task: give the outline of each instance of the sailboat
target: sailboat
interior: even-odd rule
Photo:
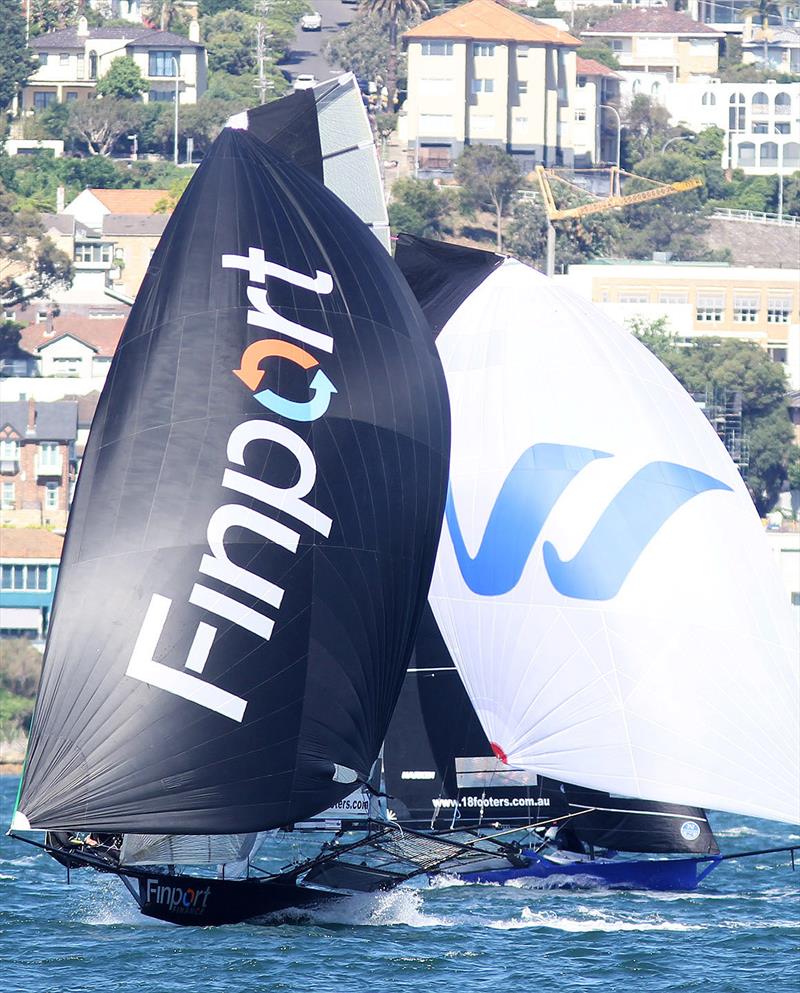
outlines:
[[[620,797],[555,781],[529,771],[504,765],[494,755],[447,650],[429,607],[424,612],[408,672],[388,730],[383,752],[383,769],[390,816],[404,828],[426,830],[440,837],[465,836],[514,837],[520,846],[523,864],[512,865],[499,856],[479,866],[450,865],[448,872],[470,882],[504,882],[521,879],[574,887],[674,890],[693,890],[723,860],[705,811],[699,808]]]
[[[26,761],[10,831],[67,863],[114,873],[125,881],[144,914],[183,925],[232,923],[362,890],[396,885],[403,874],[371,873],[340,846],[276,873],[254,875],[247,860],[265,833],[328,809],[370,778],[406,668],[426,598],[442,518],[448,465],[449,415],[442,371],[427,322],[397,268],[366,225],[316,179],[243,129],[225,128],[198,169],[167,226],[128,320],[100,400],[72,508]],[[225,878],[225,865],[244,867],[244,879]]]
[[[453,434],[446,513],[429,600],[436,621],[499,769],[509,778],[526,773],[611,797],[730,811],[793,824],[800,822],[800,671],[788,607],[757,516],[740,475],[708,421],[668,371],[633,337],[594,307],[517,261],[489,253],[401,235],[395,256],[436,332],[450,396]]]

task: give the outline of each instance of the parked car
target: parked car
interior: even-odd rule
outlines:
[[[293,84],[293,89],[296,91],[312,87],[318,82],[314,74],[298,74],[295,78]]]
[[[321,31],[322,23],[322,15],[317,11],[313,11],[312,13],[303,15],[300,21],[301,30],[306,31]]]

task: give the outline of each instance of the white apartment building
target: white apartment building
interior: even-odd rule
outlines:
[[[670,112],[673,124],[683,124],[696,133],[710,126],[717,126],[726,133],[721,166],[725,168],[740,168],[752,175],[782,174],[787,176],[800,169],[800,84],[758,83],[723,83],[715,78],[665,86],[658,98]]]
[[[575,52],[581,43],[567,33],[525,17],[492,0],[472,0],[412,28],[403,38],[408,52],[408,95],[401,111],[398,127],[401,140],[414,155],[418,174],[448,170],[467,144],[494,144],[519,157],[523,171],[529,171],[537,163],[572,166],[573,159],[572,132],[576,73]]]
[[[787,268],[757,268],[705,263],[611,260],[570,266],[567,273],[554,278],[584,297],[594,302],[620,323],[627,324],[633,317],[650,321],[665,316],[670,331],[680,338],[707,336],[730,337],[753,341],[766,349],[774,360],[784,364],[792,389],[800,389],[800,271],[797,260],[787,260]]]
[[[122,27],[89,27],[85,17],[80,17],[77,27],[47,33],[31,39],[30,44],[39,61],[39,66],[22,88],[22,112],[36,112],[55,102],[69,102],[94,96],[98,80],[107,72],[114,58],[128,56],[137,64],[149,88],[142,96],[145,101],[174,102],[177,88],[179,103],[194,104],[207,88],[207,61],[205,48],[199,43],[199,26],[197,21],[191,21],[189,38],[133,24]]]
[[[594,60],[582,58],[579,53],[576,58],[576,85],[574,103],[573,138],[574,162],[575,168],[585,168],[600,163],[616,163],[618,124],[614,110],[619,108],[620,94],[620,75],[605,65]]]

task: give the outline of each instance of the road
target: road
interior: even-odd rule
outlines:
[[[337,32],[348,25],[354,18],[358,9],[357,3],[344,3],[340,0],[311,0],[311,6],[322,15],[322,30],[318,32],[302,31],[298,24],[293,50],[280,64],[281,69],[291,79],[302,73],[313,73],[320,82],[342,72],[341,67],[331,65],[321,56],[321,50],[325,43]]]

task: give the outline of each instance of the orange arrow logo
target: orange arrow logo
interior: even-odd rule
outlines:
[[[265,372],[260,368],[260,364],[265,358],[273,356],[284,357],[297,364],[304,369],[308,369],[319,364],[317,360],[305,350],[293,344],[275,339],[265,339],[253,343],[243,352],[240,368],[233,370],[234,375],[241,379],[250,390],[258,389]]]

